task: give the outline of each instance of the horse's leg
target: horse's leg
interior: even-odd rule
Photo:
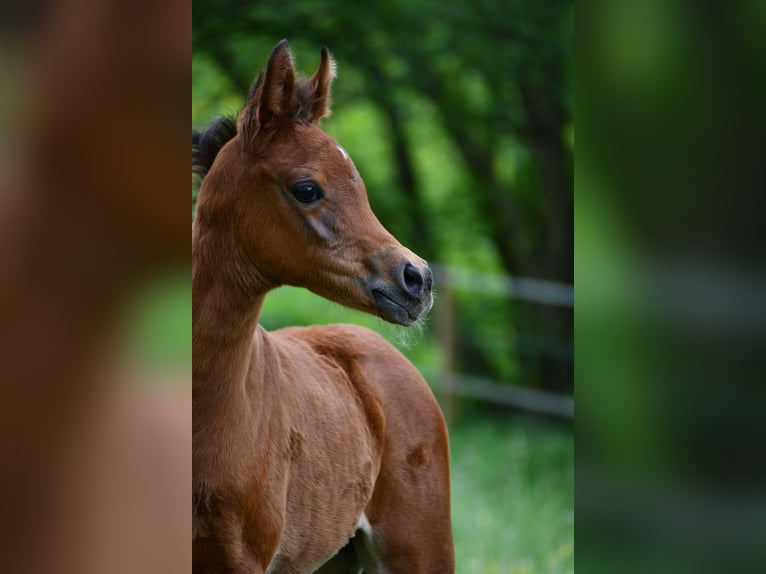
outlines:
[[[365,574],[448,574],[454,573],[454,554],[450,515],[449,458],[446,431],[441,423],[439,430],[433,434],[424,433],[422,442],[409,443],[407,448],[396,445],[387,447],[378,481],[366,514],[368,521],[354,539],[355,547],[364,567]]]
[[[219,495],[207,507],[210,512],[205,518],[201,527],[205,531],[193,539],[192,548],[193,574],[264,574],[276,552],[280,541],[282,519],[281,508],[269,508],[264,505],[256,520],[247,521],[243,516],[239,503],[231,504],[224,495]]]

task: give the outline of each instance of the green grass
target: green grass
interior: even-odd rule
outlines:
[[[452,457],[452,510],[458,574],[555,574],[574,572],[574,458],[573,435],[570,429],[545,426],[517,418],[503,420],[473,416],[452,426],[450,430]]]

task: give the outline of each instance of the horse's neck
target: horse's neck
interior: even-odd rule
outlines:
[[[193,245],[192,287],[193,291],[192,319],[193,323],[193,411],[195,427],[219,427],[222,421],[236,422],[238,415],[243,418],[248,411],[252,414],[247,395],[258,380],[266,377],[265,345],[263,339],[266,335],[264,331],[258,328],[258,319],[266,291],[257,296],[247,295],[227,278],[226,273],[213,267],[217,261],[220,265],[221,260]]]

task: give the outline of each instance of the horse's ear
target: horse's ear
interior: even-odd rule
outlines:
[[[264,80],[265,73],[262,69],[251,85],[249,90],[247,99],[248,103],[252,102]]]
[[[330,95],[332,82],[336,76],[336,65],[334,61],[326,47],[322,47],[321,54],[321,61],[318,69],[305,83],[309,93],[306,98],[306,106],[302,113],[305,113],[305,119],[312,123],[319,123],[321,119],[330,115],[331,111],[330,107],[331,105]]]
[[[265,74],[262,72],[251,87],[251,98],[241,117],[241,122],[244,134],[249,132],[253,135],[261,128],[267,129],[274,126],[280,119],[294,116],[297,104],[295,91],[296,85],[296,73],[292,55],[288,46],[287,40],[282,40],[274,49],[269,58]]]

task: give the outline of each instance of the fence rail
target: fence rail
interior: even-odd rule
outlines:
[[[503,275],[499,275],[459,268],[450,267],[433,264],[432,268],[437,286],[445,288],[474,292],[479,294],[504,296],[508,298],[522,301],[569,308],[574,308],[574,286],[540,279]]]
[[[574,399],[571,395],[533,389],[456,373],[454,369],[455,345],[455,307],[452,291],[467,291],[483,295],[500,296],[515,300],[567,309],[574,309],[574,286],[544,280],[503,275],[498,275],[439,265],[432,265],[435,281],[440,293],[439,310],[436,328],[437,336],[445,358],[443,371],[425,375],[435,390],[444,396],[443,404],[447,418],[452,418],[455,408],[454,397],[468,397],[541,414],[569,418],[574,418]]]
[[[430,373],[425,376],[436,392],[448,396],[456,396],[477,399],[499,405],[522,409],[527,411],[564,418],[574,418],[574,398],[569,395],[499,383],[482,378],[451,373]]]

